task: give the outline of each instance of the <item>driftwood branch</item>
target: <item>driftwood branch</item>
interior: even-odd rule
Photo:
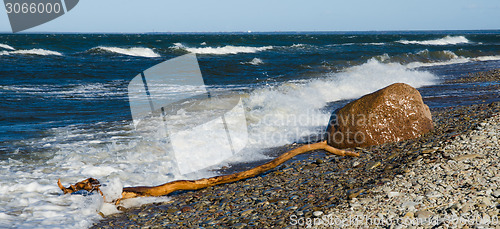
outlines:
[[[276,167],[294,157],[301,154],[317,150],[324,150],[329,153],[341,156],[359,156],[359,154],[355,152],[340,150],[328,145],[326,141],[305,145],[289,151],[283,154],[271,161],[257,167],[244,171],[228,175],[217,176],[209,178],[204,178],[196,180],[179,180],[170,182],[156,186],[149,186],[127,187],[123,188],[121,199],[117,200],[116,204],[120,203],[120,200],[138,197],[157,196],[164,196],[176,191],[187,190],[196,190],[218,185],[229,183],[253,177],[270,170]],[[87,191],[101,190],[95,189],[93,185],[88,185],[89,180],[94,178],[90,178],[71,186],[68,188],[63,187],[59,180],[58,183],[59,187],[66,193],[71,193],[77,190],[79,183],[82,189],[91,188]]]

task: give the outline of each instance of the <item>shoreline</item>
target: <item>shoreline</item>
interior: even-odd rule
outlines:
[[[238,182],[194,191],[187,191],[174,194],[169,202],[144,205],[138,208],[126,209],[123,213],[107,216],[101,221],[94,224],[93,228],[140,227],[210,227],[230,226],[236,228],[249,226],[253,227],[292,226],[293,222],[290,217],[294,215],[299,218],[309,219],[318,218],[339,210],[345,211],[353,200],[359,200],[378,195],[377,189],[412,171],[418,163],[434,164],[438,161],[447,146],[451,144],[461,135],[470,133],[488,118],[500,114],[500,102],[487,104],[479,104],[448,108],[437,108],[431,110],[435,127],[433,131],[416,139],[364,148],[355,148],[362,155],[358,158],[342,157],[327,155],[321,152],[315,152],[302,159],[292,160],[264,174]],[[286,146],[280,149],[285,150],[295,146]],[[498,76],[492,80],[498,80]]]

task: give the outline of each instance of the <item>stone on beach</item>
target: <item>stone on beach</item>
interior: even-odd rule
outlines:
[[[433,129],[433,124],[431,114],[428,106],[424,104],[420,93],[414,88],[409,85],[402,83],[396,83],[370,94],[364,96],[359,99],[352,102],[334,112],[332,116],[328,130],[328,144],[337,148],[347,148],[362,147],[417,138]]]

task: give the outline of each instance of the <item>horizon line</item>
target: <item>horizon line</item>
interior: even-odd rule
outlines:
[[[19,34],[272,34],[307,33],[321,33],[325,34],[329,33],[336,34],[361,33],[397,33],[420,32],[485,32],[500,32],[500,29],[441,29],[437,30],[431,29],[416,29],[414,30],[334,30],[330,31],[326,30],[316,30],[308,31],[304,30],[292,31],[250,31],[252,30],[244,31],[187,31],[181,32],[177,31],[155,32],[156,31],[150,32],[53,32],[49,31],[27,32],[21,32],[15,33],[8,31],[0,31],[0,34],[12,34],[10,35]]]

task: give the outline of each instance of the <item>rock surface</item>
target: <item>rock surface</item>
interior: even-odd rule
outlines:
[[[330,121],[330,125],[328,129],[328,144],[337,148],[347,148],[362,147],[417,138],[433,129],[433,124],[431,114],[428,106],[424,104],[421,95],[415,88],[403,83],[396,83],[370,94],[364,96],[348,104],[342,108],[334,112]]]

